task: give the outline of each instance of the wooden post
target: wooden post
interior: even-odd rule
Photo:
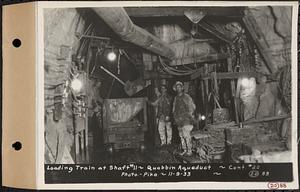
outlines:
[[[148,118],[147,121],[149,124],[148,128],[149,128],[147,132],[149,133],[149,137],[153,139],[150,140],[150,148],[154,147],[159,146],[159,139],[157,136],[158,132],[157,128],[157,124],[155,111],[153,107],[149,107],[147,108],[149,120]],[[156,86],[155,80],[152,79],[151,82],[152,85],[150,89],[149,87],[147,90],[147,95],[151,102],[155,97],[154,96],[155,93],[154,88],[155,84]]]
[[[225,163],[230,163],[232,160],[232,137],[231,133],[229,129],[225,129],[224,131],[225,137]]]
[[[214,68],[215,72],[212,73],[213,77],[212,75],[213,78],[211,78],[211,83],[213,83],[214,87],[213,86],[215,94],[214,97],[219,97],[218,87],[217,83],[216,72],[217,74],[216,70],[217,72],[217,66],[218,65],[214,64]],[[214,105],[214,109],[218,108],[217,107],[217,104],[216,99],[213,99]]]
[[[88,136],[89,130],[88,123],[89,125],[88,118],[88,103],[90,98],[88,98],[88,93],[90,86],[90,65],[92,54],[92,50],[89,43],[88,51],[88,55],[89,57],[86,63],[87,66],[86,71],[86,88],[85,92],[86,96],[84,100],[86,103],[85,108],[86,106],[84,121],[85,119],[85,129],[84,133],[82,137],[85,137],[83,138],[84,146],[84,152],[85,160],[87,161],[89,160],[88,145]]]
[[[83,151],[84,147],[84,140],[83,135],[84,129],[78,133],[79,145],[79,153],[81,157],[82,158],[79,158],[83,160],[84,158],[83,153],[84,155],[84,149]]]
[[[86,162],[89,162],[89,157],[88,148],[87,143],[88,145],[87,138],[88,140],[87,130],[84,130],[83,133],[83,139],[84,147],[83,145],[84,149],[83,147],[84,151],[84,154]]]
[[[235,80],[233,78],[230,83],[231,83],[231,86],[232,96],[234,100],[234,105],[235,121],[238,125],[239,123],[239,113],[237,101],[236,94]],[[232,66],[232,62],[231,58],[227,58],[228,70],[228,72],[233,72]]]
[[[209,92],[208,83],[208,79],[206,79],[204,80],[205,90],[205,102],[206,100],[205,105],[205,117],[209,116],[208,115],[208,106],[209,102],[208,98]],[[208,72],[208,64],[205,64],[205,74],[209,73]],[[205,121],[205,125],[207,125],[207,118]]]
[[[204,81],[202,80],[200,80],[201,91],[202,97],[202,106],[204,107],[206,103],[205,100],[205,92]]]
[[[201,90],[202,93],[201,82],[200,82],[201,80],[199,78],[198,79],[194,81],[195,85],[195,98],[198,98],[199,97],[198,92],[199,94],[198,90]],[[195,121],[197,122],[196,125],[196,130],[199,130],[200,128],[200,124],[199,120]],[[199,107],[199,102],[194,101],[196,104],[196,108],[198,107],[199,110]],[[194,114],[196,115],[196,119],[197,119],[199,115],[198,115],[199,113],[199,111],[198,112],[198,113]],[[203,97],[202,96],[202,101],[200,102],[202,105],[203,101]]]
[[[78,147],[76,133],[76,128],[77,130],[76,123],[76,115],[73,113],[72,119],[73,117],[73,123],[72,121],[73,125],[73,129],[74,143],[74,160],[75,164],[78,163],[77,160]],[[74,102],[72,105],[72,110],[73,112],[75,108],[74,106]]]
[[[148,130],[148,125],[147,112],[147,102],[145,99],[143,103],[143,109],[144,107],[143,111],[144,125],[145,128],[147,128],[146,130]]]

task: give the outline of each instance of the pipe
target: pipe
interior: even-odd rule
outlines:
[[[111,72],[102,66],[99,67],[115,79],[119,81],[124,87],[126,83],[119,78]]]
[[[120,36],[122,40],[129,42],[144,48],[150,51],[169,59],[174,59],[175,55],[175,51],[173,50],[172,46],[164,42],[144,29],[134,24],[129,17],[124,8],[118,7],[112,7],[98,8],[94,7],[96,8],[92,8],[96,13],[99,16],[103,19],[112,30]]]

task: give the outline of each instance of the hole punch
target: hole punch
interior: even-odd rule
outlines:
[[[21,150],[22,146],[21,142],[18,141],[14,143],[13,142],[12,147],[17,151]]]
[[[17,39],[14,39],[12,43],[13,45],[13,46],[17,48],[21,46],[21,40],[16,38]]]

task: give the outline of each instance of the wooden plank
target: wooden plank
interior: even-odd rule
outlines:
[[[205,56],[191,57],[176,58],[169,64],[172,66],[184,65],[198,63],[209,62],[221,60],[227,59],[229,56],[228,54],[214,53],[215,54],[210,54]]]
[[[146,7],[126,7],[125,9],[127,13],[130,17],[143,17],[141,18],[150,17],[175,17],[184,16],[184,12],[188,10],[198,10],[207,13],[207,15],[212,16],[232,16],[237,17],[242,16],[242,9],[238,7],[203,7],[199,8],[181,7],[150,7],[152,8]]]
[[[245,125],[243,128],[238,127],[238,124],[233,122],[224,123],[216,124],[208,124],[207,127],[209,129],[214,128],[218,129],[228,127],[232,130],[238,131],[242,129],[246,129],[250,128],[250,129],[254,126],[250,124],[265,122],[280,120],[284,119],[289,118],[292,116],[290,115],[283,115],[281,116],[269,117],[258,119],[249,120],[242,123]]]
[[[268,117],[260,119],[256,119],[250,120],[243,122],[243,124],[249,124],[258,123],[272,121],[280,120],[284,119],[289,118],[292,116],[290,115],[284,115],[280,116]]]
[[[244,13],[243,21],[247,29],[255,43],[270,73],[276,72],[275,71],[275,69],[272,63],[272,56],[271,56],[269,51],[269,47],[265,39],[264,40],[264,35],[260,29],[252,14],[249,10],[245,10]]]
[[[219,93],[218,82],[216,76],[216,72],[212,72],[212,76],[213,76],[211,83],[213,84],[213,87],[215,96],[214,98],[216,99],[213,99],[214,105],[214,109],[218,108],[217,107],[217,105],[219,105],[218,107],[221,108],[219,104],[219,102],[217,98],[221,98],[219,97]],[[216,64],[214,64],[214,68],[216,69]]]
[[[228,38],[223,34],[220,32],[214,27],[208,23],[206,22],[200,22],[198,25],[205,30],[210,33],[217,37],[219,39],[226,42],[227,43],[231,44],[232,42],[232,40]]]
[[[110,38],[106,37],[96,36],[87,35],[83,35],[82,38],[89,38],[93,39],[102,40],[110,41]]]
[[[169,74],[162,73],[152,70],[154,71],[144,71],[143,76],[144,79],[160,79],[158,78],[165,79],[169,79],[174,78],[174,76]]]
[[[260,77],[261,75],[261,74],[254,72],[220,72],[222,73],[217,73],[217,79],[235,79],[245,77]],[[210,74],[202,74],[199,78],[203,80],[210,79],[212,78]]]
[[[228,127],[236,126],[236,123],[232,121],[233,122],[228,122],[216,124],[209,124],[206,126],[208,130],[209,129],[218,129]]]
[[[193,80],[199,78],[204,74],[206,74],[204,69],[202,67],[199,71],[192,74],[191,75],[190,77],[192,81]]]
[[[126,7],[125,9],[127,13],[130,17],[160,17],[179,16],[184,16],[184,12],[185,8],[175,8],[159,7],[155,7],[151,8],[147,7]]]

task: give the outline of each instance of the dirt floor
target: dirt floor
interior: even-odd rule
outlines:
[[[93,162],[94,163],[179,163],[179,161],[174,157],[176,156],[172,153],[176,148],[177,147],[170,145],[172,146],[167,146],[159,148],[151,149],[146,149],[145,151],[141,151],[136,149],[124,149],[116,151],[115,152],[111,154],[111,153],[105,151],[97,152],[92,156]]]

